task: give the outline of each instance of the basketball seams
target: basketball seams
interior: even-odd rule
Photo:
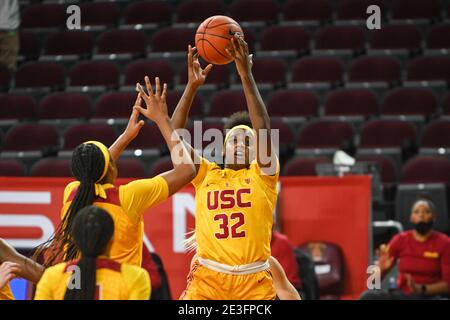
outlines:
[[[223,57],[227,59],[230,59],[230,57],[226,56],[222,53],[207,39],[199,39],[199,41],[202,40],[208,43],[212,48]],[[206,57],[206,53],[204,50],[205,55]],[[204,45],[203,43],[203,47],[204,49]]]

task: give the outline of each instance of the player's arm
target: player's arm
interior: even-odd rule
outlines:
[[[0,263],[7,261],[19,266],[18,270],[14,268],[14,272],[16,276],[26,279],[34,283],[37,283],[41,277],[44,271],[44,267],[32,260],[24,256],[19,253],[10,245],[4,240],[0,238]]]
[[[257,162],[263,173],[270,175],[275,175],[277,171],[277,159],[272,144],[270,132],[270,119],[268,115],[267,110],[258,89],[251,70],[252,66],[252,57],[249,53],[248,45],[238,33],[231,40],[231,46],[226,49],[229,54],[234,58],[237,70],[242,82],[245,97],[251,122],[254,130],[256,131],[257,143],[256,152],[257,150]],[[262,143],[258,142],[263,139]]]
[[[130,275],[127,279],[130,279],[129,292],[129,300],[149,300],[151,296],[151,283],[149,275],[146,270],[141,268],[137,269],[130,269],[130,272],[133,271],[134,275]]]
[[[138,121],[139,113],[137,109],[133,108],[131,115],[129,119],[128,124],[125,130],[109,148],[109,151],[112,159],[116,162],[119,158],[122,152],[124,151],[131,141],[133,141],[139,133],[140,129],[145,125],[143,120]],[[141,98],[139,93],[133,106],[141,106]]]
[[[302,300],[298,292],[288,279],[281,265],[272,255],[269,259],[270,269],[272,274],[274,287],[275,287],[276,293],[280,300]]]
[[[169,195],[173,194],[191,181],[195,177],[196,173],[192,158],[185,145],[181,140],[178,134],[174,129],[168,116],[166,100],[167,84],[164,84],[162,92],[161,89],[159,78],[155,78],[155,91],[154,93],[148,77],[145,78],[148,95],[144,90],[140,84],[138,84],[140,95],[145,103],[147,108],[143,108],[137,105],[133,107],[149,119],[156,123],[169,148],[174,169],[170,171],[166,172],[161,175],[167,182],[169,190]]]

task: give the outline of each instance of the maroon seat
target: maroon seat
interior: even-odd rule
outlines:
[[[445,81],[450,82],[450,57],[446,56],[437,56],[435,57],[421,57],[417,58],[410,62],[407,68],[407,79],[416,81],[435,80],[441,80]]]
[[[273,22],[277,21],[278,5],[276,1],[272,0],[235,0],[229,7],[231,17],[237,21],[248,21],[253,22],[258,21],[269,22]]]
[[[292,144],[294,140],[294,136],[291,127],[287,124],[282,121],[275,120],[271,120],[271,127],[272,135],[275,139],[274,130],[278,130],[279,145],[282,149]],[[276,143],[276,141],[273,142]]]
[[[338,90],[331,92],[326,96],[325,105],[325,115],[330,116],[353,116],[358,115],[366,117],[376,114],[378,111],[378,103],[376,95],[371,91],[367,89],[345,89],[341,90]]]
[[[195,31],[194,29],[184,28],[165,28],[156,32],[153,36],[151,40],[152,52],[172,52],[187,51],[188,44],[193,44],[194,39]]]
[[[351,126],[344,122],[338,121],[321,120],[308,123],[300,132],[297,148],[343,148],[345,144],[350,143],[353,137],[353,131]]]
[[[15,80],[15,86],[18,88],[23,88],[28,87],[28,88],[51,87],[59,88],[64,86],[65,80],[65,74],[64,70],[60,65],[56,63],[38,62],[29,62],[19,67],[16,73]]]
[[[223,90],[215,95],[212,99],[209,114],[210,117],[225,117],[229,116],[235,112],[247,110],[246,100],[244,94],[241,90]]]
[[[20,161],[16,160],[0,160],[0,177],[3,176],[12,176],[10,177],[19,176],[24,176],[25,174],[25,168],[23,164]]]
[[[177,22],[185,23],[192,22],[202,22],[207,18],[216,15],[225,15],[225,10],[222,1],[218,0],[187,0],[180,3],[177,9]]]
[[[424,131],[422,138],[421,145],[422,148],[450,148],[450,121],[446,120],[439,120],[429,123]]]
[[[319,99],[315,94],[309,91],[289,89],[285,89],[277,91],[270,96],[268,103],[268,111],[271,117],[312,117],[317,115],[319,106]]]
[[[361,140],[360,147],[365,148],[401,148],[406,146],[407,143],[416,143],[416,132],[412,124],[406,121],[398,120],[373,120],[364,125],[361,131]]]
[[[77,64],[72,68],[69,75],[70,79],[70,86],[100,86],[113,87],[117,86],[118,78],[118,71],[117,67],[113,62],[103,61],[85,61]]]
[[[383,0],[343,0],[339,2],[338,7],[338,11],[337,16],[338,20],[366,20],[368,16],[366,12],[367,8],[371,5],[376,5],[380,7],[382,15],[384,12],[384,4]]]
[[[113,118],[129,118],[131,114],[133,106],[137,98],[137,94],[133,92],[112,92],[110,93],[106,93],[99,97],[96,103],[95,110],[94,118],[102,118],[106,119]]]
[[[355,50],[364,48],[364,42],[365,40],[363,31],[359,27],[353,26],[328,26],[330,27],[325,27],[319,30],[316,35],[316,42],[315,49],[350,49]]]
[[[438,157],[418,156],[408,161],[403,167],[401,182],[413,184],[418,183],[441,183],[450,184],[450,160],[443,157]]]
[[[165,143],[163,137],[160,132],[156,124],[152,123],[146,123],[141,129],[138,135],[127,147],[127,149],[157,149],[161,148],[164,143]]]
[[[121,54],[126,53],[134,55],[144,55],[146,51],[147,40],[144,32],[136,30],[110,30],[101,34],[97,42],[98,46],[98,54]]]
[[[13,127],[6,133],[3,149],[5,151],[11,151],[15,152],[20,151],[42,151],[49,148],[55,148],[58,144],[58,134],[55,128],[49,125],[35,124],[20,124]]]
[[[151,165],[149,175],[147,176],[152,177],[153,177],[165,172],[173,169],[173,166],[172,161],[170,156],[166,156],[159,159]]]
[[[117,164],[118,172],[118,176],[122,178],[144,178],[145,176],[145,169],[141,161],[140,161],[136,159],[120,159],[122,160],[118,160]]]
[[[20,31],[19,40],[20,41],[19,48],[19,56],[23,56],[27,60],[35,59],[39,56],[41,47],[41,43],[40,43],[39,39],[35,33],[30,31]]]
[[[292,50],[299,51],[308,49],[309,45],[309,39],[308,35],[303,27],[297,26],[271,26],[263,31],[261,38],[261,50],[265,51],[276,50]]]
[[[25,29],[30,28],[59,28],[65,26],[66,22],[66,10],[65,6],[58,4],[33,4],[25,7],[21,15],[21,28]]]
[[[148,76],[152,84],[154,85],[155,81],[154,79],[157,75],[160,79],[161,83],[167,83],[169,87],[174,85],[174,72],[172,64],[168,61],[162,60],[137,60],[127,65],[125,71],[125,78],[124,85],[129,86],[135,86],[138,82],[145,86],[144,76]]]
[[[448,93],[445,97],[443,103],[444,114],[449,115],[450,113],[450,93]]]
[[[423,0],[394,0],[391,7],[392,13],[392,19],[438,19],[440,14],[440,0],[421,1]]]
[[[292,78],[293,82],[323,82],[336,83],[342,80],[343,68],[341,62],[335,58],[329,57],[311,57],[301,59],[294,64],[293,71],[293,76]]]
[[[368,162],[372,162],[378,164],[380,169],[380,176],[382,184],[392,184],[397,182],[398,172],[397,168],[394,161],[391,158],[379,155],[371,155],[369,156],[357,156],[356,159],[357,163]]]
[[[116,4],[109,2],[84,2],[80,4],[81,18],[81,26],[99,26],[112,27],[117,25],[119,20],[120,14],[120,8]]]
[[[204,103],[202,96],[198,93],[194,98],[189,114],[190,117],[200,117],[203,115]],[[168,107],[168,111],[170,116],[172,115],[182,95],[182,91],[169,91],[166,99]]]
[[[399,88],[390,92],[385,98],[383,104],[383,114],[396,115],[418,115],[429,116],[437,111],[437,102],[432,90],[425,88]]]
[[[70,160],[60,159],[45,158],[36,162],[31,168],[30,175],[34,177],[72,177],[71,165]]]
[[[254,59],[252,69],[254,77],[257,83],[266,84],[270,84],[274,85],[281,84],[285,82],[286,70],[286,66],[283,60],[274,58],[262,58],[258,59]]]
[[[38,105],[38,119],[86,119],[90,118],[91,112],[91,102],[85,95],[74,93],[55,93],[45,97]]]
[[[401,76],[401,64],[397,59],[389,57],[369,57],[360,58],[353,62],[350,68],[349,75],[349,80],[353,82],[392,82],[399,81]]]
[[[66,150],[74,149],[78,145],[87,141],[94,140],[99,141],[103,143],[108,147],[115,141],[116,137],[116,132],[113,127],[106,124],[81,124],[72,126],[65,132],[64,137],[64,145],[63,149]]]
[[[173,8],[169,2],[160,0],[147,0],[145,1],[139,1],[131,2],[125,9],[123,16],[125,24],[131,25],[140,24],[151,24],[153,23],[161,25],[170,23]],[[153,14],[149,14],[150,11]]]
[[[430,30],[426,38],[427,48],[432,49],[439,49],[444,48],[449,49],[450,47],[450,37],[448,37],[448,34],[450,34],[450,24],[442,24],[434,27]]]
[[[10,86],[11,76],[10,72],[5,66],[1,65],[0,66],[0,90],[8,90]]]
[[[62,31],[50,35],[46,42],[44,49],[44,53],[47,55],[79,55],[88,56],[92,51],[92,40],[90,34],[86,32],[78,31]]]
[[[284,5],[282,10],[283,18],[290,21],[295,20],[315,20],[320,21],[331,20],[332,16],[332,9],[330,4],[328,0],[287,0]]]
[[[421,36],[419,31],[417,27],[413,25],[388,25],[383,27],[380,29],[371,31],[370,44],[370,49],[406,49],[411,50],[420,48],[421,44]]]
[[[296,157],[289,160],[284,166],[283,172],[283,176],[317,176],[316,167],[317,164],[326,163],[330,162],[330,160],[326,158],[321,157],[317,158],[312,158]]]
[[[343,254],[341,249],[336,244],[321,242],[310,242],[299,246],[299,249],[311,256],[314,262],[319,285],[320,295],[321,299],[328,298],[339,299],[339,298],[343,292],[344,286],[344,280],[345,270]],[[316,271],[321,270],[320,273]]]
[[[230,71],[228,66],[226,65],[215,65],[211,70],[206,79],[206,84],[214,84],[220,86],[225,86],[229,85],[230,79]],[[186,67],[185,65],[180,73],[179,81],[180,82],[178,83],[183,84],[187,83],[188,77],[187,65]],[[204,67],[207,65],[205,64],[202,66]]]
[[[5,95],[0,95],[0,119],[3,120],[16,119],[20,120],[25,119],[32,118],[34,114],[34,110],[35,102],[30,96],[9,94]]]

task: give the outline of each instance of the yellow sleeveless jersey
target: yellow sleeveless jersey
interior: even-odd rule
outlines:
[[[240,170],[222,169],[216,164],[202,158],[198,174],[192,182],[196,190],[196,198],[195,227],[197,246],[197,254],[204,259],[210,259],[228,265],[240,265],[267,260],[271,254],[270,247],[273,219],[273,212],[276,205],[277,195],[277,183],[279,175],[279,164],[275,175],[269,176],[262,173],[256,161],[252,162],[249,168]]]
[[[12,293],[8,282],[4,287],[0,289],[0,300],[14,300],[14,297]]]
[[[169,194],[168,186],[166,180],[160,176],[149,179],[136,180],[120,187],[116,187],[111,184],[102,185],[106,191],[107,199],[97,198],[93,204],[108,211],[114,220],[114,239],[110,253],[110,258],[115,261],[140,266],[142,261],[142,251],[144,231],[144,225],[142,213],[147,209],[167,199]],[[63,219],[76,193],[79,182],[75,181],[67,185],[64,192],[64,204],[60,214]]]
[[[147,271],[139,267],[125,264],[120,264],[109,259],[97,259],[96,284],[95,300],[148,300],[151,294],[150,279]],[[76,261],[72,261],[67,263],[61,263],[46,269],[36,288],[35,300],[63,300],[69,283],[75,284],[71,279],[73,270],[70,266],[76,265]]]

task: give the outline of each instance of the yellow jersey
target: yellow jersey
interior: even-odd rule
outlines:
[[[0,289],[0,300],[14,300],[14,297],[12,293],[8,282],[4,287]]]
[[[275,175],[271,176],[263,174],[257,162],[253,161],[248,168],[239,170],[221,169],[216,163],[212,163],[201,157],[201,163],[196,177],[192,182],[196,190],[195,228],[197,245],[197,253],[201,258],[213,260],[226,265],[240,265],[267,260],[271,254],[270,246],[273,220],[273,211],[276,205],[277,195],[277,183],[279,176],[279,163]]]
[[[97,265],[96,278],[97,288],[95,296],[95,300],[148,300],[151,294],[150,279],[146,270],[136,266],[125,264],[121,264],[109,259],[97,259]],[[36,288],[35,300],[63,300],[69,283],[71,279],[72,273],[70,266],[76,265],[77,261],[73,261],[66,263],[61,263],[46,269]]]
[[[142,251],[144,231],[144,225],[142,213],[147,209],[163,201],[168,198],[169,192],[168,186],[166,180],[160,176],[149,179],[136,180],[124,185],[117,187],[111,184],[106,184],[102,186],[106,191],[107,199],[97,198],[93,204],[108,211],[112,217],[114,222],[114,238],[110,253],[110,258],[115,261],[140,266],[142,261]],[[61,211],[61,219],[65,215],[76,193],[76,190],[79,185],[79,181],[75,181],[68,184],[65,189],[64,194],[63,207]]]

